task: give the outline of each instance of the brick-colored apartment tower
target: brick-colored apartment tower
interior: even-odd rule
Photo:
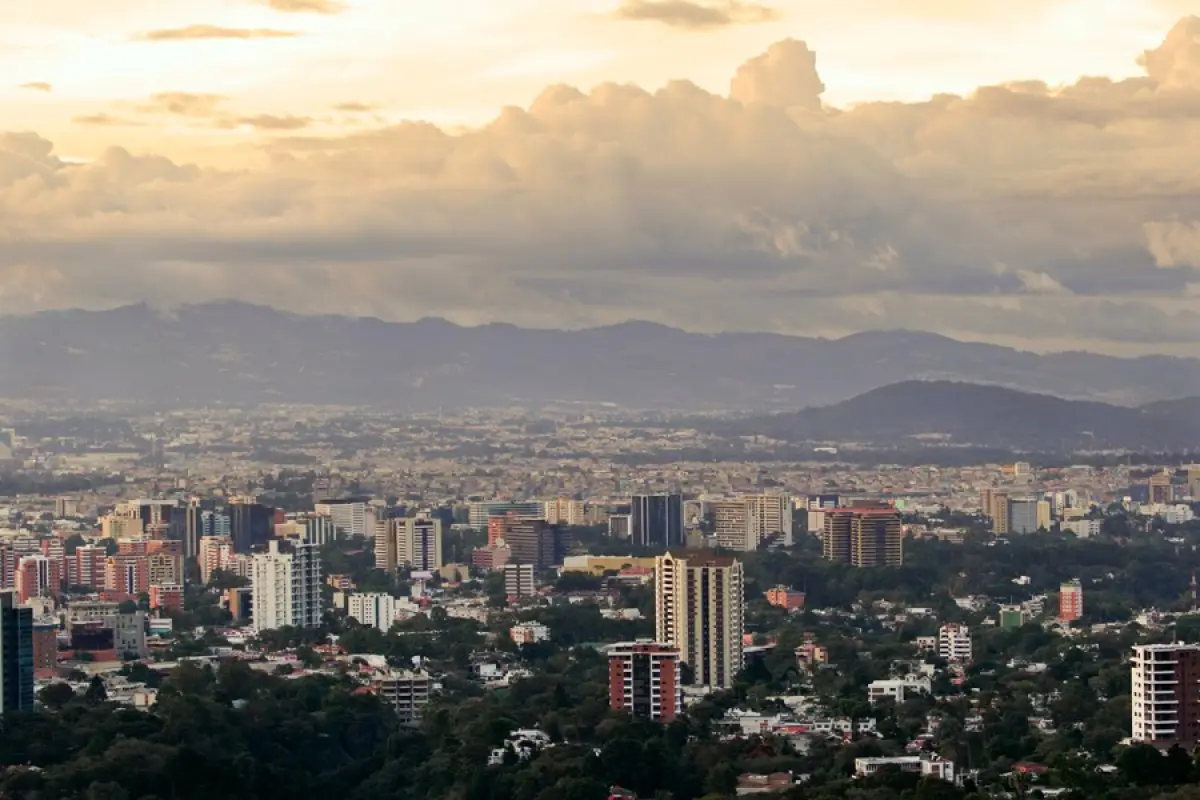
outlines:
[[[609,650],[610,707],[616,710],[624,710],[633,715],[660,722],[670,722],[682,713],[682,695],[679,678],[679,650],[658,642],[638,641],[615,644]]]

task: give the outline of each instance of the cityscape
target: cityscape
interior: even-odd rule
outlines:
[[[451,0],[8,0],[0,9],[0,800],[1200,800],[1200,43],[1200,6],[1179,0],[850,0]]]

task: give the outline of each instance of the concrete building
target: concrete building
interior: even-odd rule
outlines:
[[[433,685],[430,676],[422,671],[405,671],[390,672],[375,678],[374,687],[379,698],[392,706],[403,724],[412,725],[419,722],[421,711],[430,701]]]
[[[32,711],[34,707],[34,679],[33,614],[32,609],[20,606],[16,591],[2,591],[0,595],[0,713]]]
[[[610,698],[610,708],[657,722],[671,722],[682,714],[683,709],[679,649],[658,642],[636,641],[615,644],[608,647]]]
[[[929,678],[918,678],[909,676],[901,679],[879,680],[871,682],[868,686],[868,700],[873,704],[885,699],[891,699],[897,704],[902,704],[906,698],[915,694],[930,694],[932,690],[932,684]]]
[[[61,579],[61,562],[42,555],[23,556],[18,562],[14,581],[19,603],[27,603],[32,598],[45,595],[56,596],[60,593]]]
[[[700,553],[680,558],[668,553],[656,559],[656,641],[677,649],[681,660],[688,664],[698,684],[718,688],[729,688],[743,665],[744,599],[743,565],[734,558]]]
[[[280,552],[278,541],[270,541],[268,553],[254,555],[252,563],[253,613],[254,627],[260,631],[289,626],[304,628],[318,627],[322,623],[321,566],[319,550],[313,545],[299,545],[290,553]]]
[[[939,657],[951,663],[970,664],[972,660],[972,642],[969,629],[965,624],[951,623],[940,627],[938,635],[937,650]]]
[[[1059,618],[1061,622],[1068,623],[1080,619],[1083,614],[1083,590],[1079,579],[1064,583],[1060,586],[1059,605]]]
[[[1009,509],[1008,518],[1009,534],[1029,534],[1037,532],[1039,528],[1038,511],[1039,500],[1033,498],[1015,498],[1008,501]]]
[[[347,604],[347,612],[349,617],[364,626],[373,627],[385,633],[389,631],[396,619],[397,599],[388,594],[382,593],[356,593],[349,596]]]
[[[479,531],[487,531],[489,518],[496,516],[506,516],[510,514],[523,517],[540,518],[544,511],[543,503],[537,501],[521,502],[498,500],[493,501],[473,502],[468,505],[468,524],[473,528]]]
[[[443,520],[424,515],[413,518],[402,519],[403,525],[399,529],[400,538],[397,543],[397,559],[414,570],[425,571],[436,571],[443,565],[442,543],[443,539]]]
[[[314,511],[317,516],[328,518],[337,538],[349,538],[357,536],[366,537],[374,534],[374,512],[370,510],[367,501],[363,499],[347,499],[343,500],[331,500],[314,505]]]
[[[566,498],[558,498],[544,502],[542,516],[551,525],[581,526],[585,524],[585,506],[583,501]]]
[[[892,507],[853,507],[825,511],[822,544],[823,557],[827,560],[842,561],[857,567],[897,567],[903,564],[903,530],[899,513]]]
[[[805,593],[783,586],[776,586],[766,592],[766,599],[769,604],[790,611],[803,609],[805,600]]]
[[[1200,743],[1200,644],[1158,644],[1134,646],[1131,674],[1132,682],[1132,740],[1165,747],[1178,743],[1188,750]]]
[[[546,625],[534,622],[519,623],[510,628],[510,637],[513,642],[519,645],[529,645],[549,641],[551,636],[550,629]]]
[[[1148,481],[1148,500],[1150,504],[1157,504],[1168,505],[1174,502],[1174,493],[1172,483],[1172,475],[1167,469],[1162,472],[1151,476]]]
[[[1102,521],[1098,519],[1081,519],[1062,522],[1059,527],[1063,531],[1071,532],[1079,538],[1091,538],[1099,535],[1102,527]]]
[[[792,499],[784,495],[757,494],[753,495],[743,495],[733,499],[710,501],[705,504],[713,522],[713,531],[721,548],[731,550],[749,552],[757,550],[772,537],[781,537],[785,544],[792,543]]]
[[[151,584],[149,592],[150,609],[155,610],[161,610],[182,611],[184,604],[184,587],[180,584]]]
[[[513,598],[532,596],[535,592],[534,566],[530,564],[518,564],[510,563],[504,565],[505,592],[508,597]]]
[[[987,488],[981,491],[980,502],[982,513],[989,517],[992,523],[992,532],[999,535],[1008,534],[1010,530],[1009,511],[1009,497],[1008,492]]]

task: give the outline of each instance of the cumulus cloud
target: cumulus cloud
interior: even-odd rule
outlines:
[[[52,92],[53,88],[52,84],[45,82],[30,82],[21,85],[19,88],[47,93]]]
[[[781,16],[777,10],[761,4],[732,0],[722,3],[704,3],[687,0],[625,0],[613,14],[617,19],[635,21],[651,21],[686,30],[705,30],[735,25],[765,22],[777,19]]]
[[[1035,345],[1190,352],[1200,332],[1194,297],[1200,244],[1200,87],[1186,78],[1193,21],[1183,20],[1144,61],[1145,75],[1121,80],[1088,77],[1063,88],[1025,81],[914,103],[867,103],[847,110],[825,107],[814,54],[802,41],[782,41],[738,69],[725,96],[679,80],[653,92],[627,85],[547,88],[526,108],[508,108],[483,127],[453,134],[429,124],[409,123],[337,137],[314,136],[311,117],[244,114],[174,96],[149,103],[165,113],[211,113],[211,123],[272,131],[263,144],[270,157],[254,169],[201,168],[116,149],[85,165],[58,158],[51,143],[33,134],[0,135],[0,311],[23,311],[49,305],[105,305],[146,299],[166,303],[233,297],[304,311],[370,314],[392,319],[442,314],[463,322],[501,320],[530,325],[601,324],[638,316],[695,329],[762,329],[832,335],[870,328],[920,327],[962,337]]]
[[[774,44],[763,54],[749,60],[737,70],[730,87],[730,97],[740,102],[819,110],[821,106],[820,96],[826,89],[816,70],[816,54],[809,49],[806,43],[791,38]]]
[[[234,28],[203,24],[199,24],[178,28],[153,30],[142,33],[136,38],[151,42],[227,39],[258,39],[291,38],[298,36],[297,32],[284,30],[261,28]]]
[[[346,4],[334,0],[257,0],[260,4],[265,5],[277,11],[293,13],[306,13],[333,14],[340,13],[346,9]]]

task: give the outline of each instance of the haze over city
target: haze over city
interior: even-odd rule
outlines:
[[[230,0],[221,3],[55,0],[6,8],[0,42],[0,130],[0,313],[144,302],[164,308],[230,297],[293,311],[570,328],[642,318],[701,332],[743,330],[831,336],[904,327],[1040,351],[1082,349],[1113,354],[1190,354],[1198,334],[1197,117],[1200,113],[1200,23],[1181,2],[983,2],[711,3],[671,0],[423,4],[374,0]]]

